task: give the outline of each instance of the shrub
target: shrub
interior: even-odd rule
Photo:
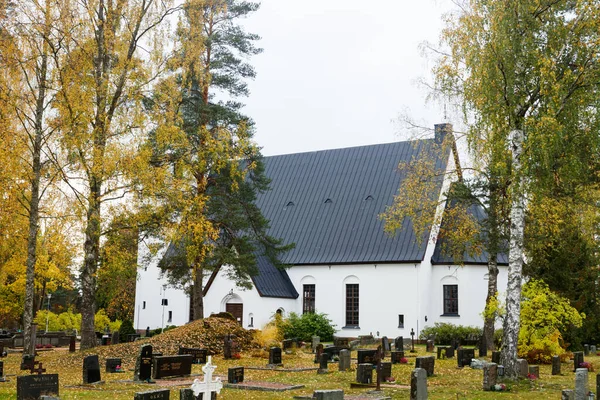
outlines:
[[[262,348],[269,348],[274,346],[278,346],[282,338],[279,330],[275,323],[271,322],[263,327],[263,329],[255,332],[254,341]]]
[[[132,321],[128,319],[127,319],[122,322],[122,323],[119,329],[119,332],[120,336],[124,338],[126,334],[135,334],[136,330],[134,329]]]
[[[299,316],[298,314],[291,312],[289,317],[281,322],[280,327],[284,338],[297,338],[304,341],[311,341],[314,335],[319,336],[323,342],[329,341],[333,340],[333,336],[335,332],[335,325],[333,325],[331,320],[323,313],[306,313]]]
[[[422,339],[434,339],[437,344],[451,344],[453,340],[465,341],[466,340],[477,339],[482,336],[482,329],[477,327],[457,325],[446,323],[435,323],[433,327],[425,327],[420,333],[419,337]]]

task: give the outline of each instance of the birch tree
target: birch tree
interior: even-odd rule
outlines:
[[[516,366],[524,247],[523,238],[525,223],[526,195],[532,191],[530,176],[533,166],[531,155],[533,149],[543,152],[546,144],[559,135],[568,133],[564,128],[575,129],[579,134],[592,135],[589,114],[582,112],[592,106],[598,83],[598,37],[599,11],[595,1],[486,1],[473,0],[462,3],[458,13],[448,18],[447,26],[442,35],[442,41],[449,49],[447,54],[442,55],[435,71],[439,89],[452,97],[457,97],[465,112],[465,116],[473,119],[470,130],[470,145],[479,154],[488,154],[502,148],[510,150],[511,160],[508,178],[511,198],[509,268],[502,360],[507,376],[515,378],[518,374]]]

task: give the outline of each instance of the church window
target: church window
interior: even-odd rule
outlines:
[[[310,313],[315,313],[315,284],[304,284],[303,287],[303,314]]]
[[[162,300],[162,301],[161,305],[164,306],[168,306],[168,299],[164,298],[160,300]]]
[[[458,315],[458,285],[443,285],[444,311],[444,315]]]
[[[168,321],[166,322],[172,322],[172,317],[173,315],[172,311],[168,311]]]
[[[146,309],[146,301],[143,301],[142,308],[142,309]]]
[[[398,317],[398,328],[404,328],[404,316],[403,314],[399,314]]]
[[[359,284],[346,284],[346,327],[358,327],[359,323]]]

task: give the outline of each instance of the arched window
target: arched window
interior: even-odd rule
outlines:
[[[459,316],[458,286],[458,279],[454,276],[447,276],[441,279],[443,295],[443,316]]]
[[[344,279],[345,291],[345,327],[358,328],[359,326],[359,281],[357,277],[352,274]]]

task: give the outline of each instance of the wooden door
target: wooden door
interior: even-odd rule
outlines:
[[[235,317],[239,324],[243,326],[243,304],[227,303],[226,306],[226,312],[230,313]]]

